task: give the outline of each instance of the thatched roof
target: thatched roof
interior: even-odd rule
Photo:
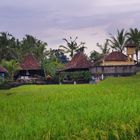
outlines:
[[[79,69],[88,69],[91,65],[91,63],[88,59],[86,55],[81,52],[80,52],[76,54],[75,54],[71,61],[66,64],[64,70],[71,70],[74,69],[72,70],[76,69],[74,70]]]
[[[25,57],[23,60],[23,61],[20,66],[22,70],[37,70],[41,68],[41,67],[39,63],[35,57],[31,54],[30,54],[26,56]]]
[[[104,60],[107,61],[127,61],[128,60],[128,56],[127,56],[121,52],[120,52],[114,51],[116,52],[112,52],[106,56],[105,56]]]
[[[0,73],[7,73],[8,72],[4,67],[0,66]]]

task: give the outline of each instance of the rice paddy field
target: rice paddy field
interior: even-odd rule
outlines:
[[[0,140],[140,140],[140,74],[132,77],[118,78],[109,78],[95,85],[48,85],[42,86],[38,85],[23,86],[15,88],[8,90],[0,90]]]

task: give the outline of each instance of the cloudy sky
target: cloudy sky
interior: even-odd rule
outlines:
[[[22,38],[26,34],[30,34],[48,43],[48,46],[52,48],[58,48],[58,45],[65,44],[62,38],[69,38],[69,36],[75,37],[78,36],[78,41],[86,42],[86,46],[88,47],[87,52],[88,54],[92,50],[97,49],[96,42],[103,43],[110,33],[115,34],[117,29],[125,28],[127,31],[131,27],[135,27],[140,28],[140,0],[4,0],[0,2],[0,31],[7,31],[11,33],[18,38]]]

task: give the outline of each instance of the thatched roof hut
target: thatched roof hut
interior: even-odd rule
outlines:
[[[64,71],[78,71],[85,70],[89,70],[89,68],[91,65],[91,61],[89,60],[88,59],[86,55],[84,53],[80,52],[76,54],[75,54],[71,61],[66,64],[63,70]]]
[[[37,59],[31,54],[27,54],[29,55],[26,55],[20,65],[20,68],[15,77],[15,79],[19,78],[20,77],[28,77],[32,78],[37,77],[45,77],[45,74],[43,69],[41,69],[41,66]]]

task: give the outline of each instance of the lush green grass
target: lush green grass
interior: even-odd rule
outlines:
[[[63,139],[76,140],[83,139],[87,140],[91,139],[108,140],[117,140],[121,139],[123,140],[140,139],[140,75],[128,78],[110,78],[96,85],[62,85],[40,86],[24,86],[4,91],[0,90],[0,140],[34,140]]]

